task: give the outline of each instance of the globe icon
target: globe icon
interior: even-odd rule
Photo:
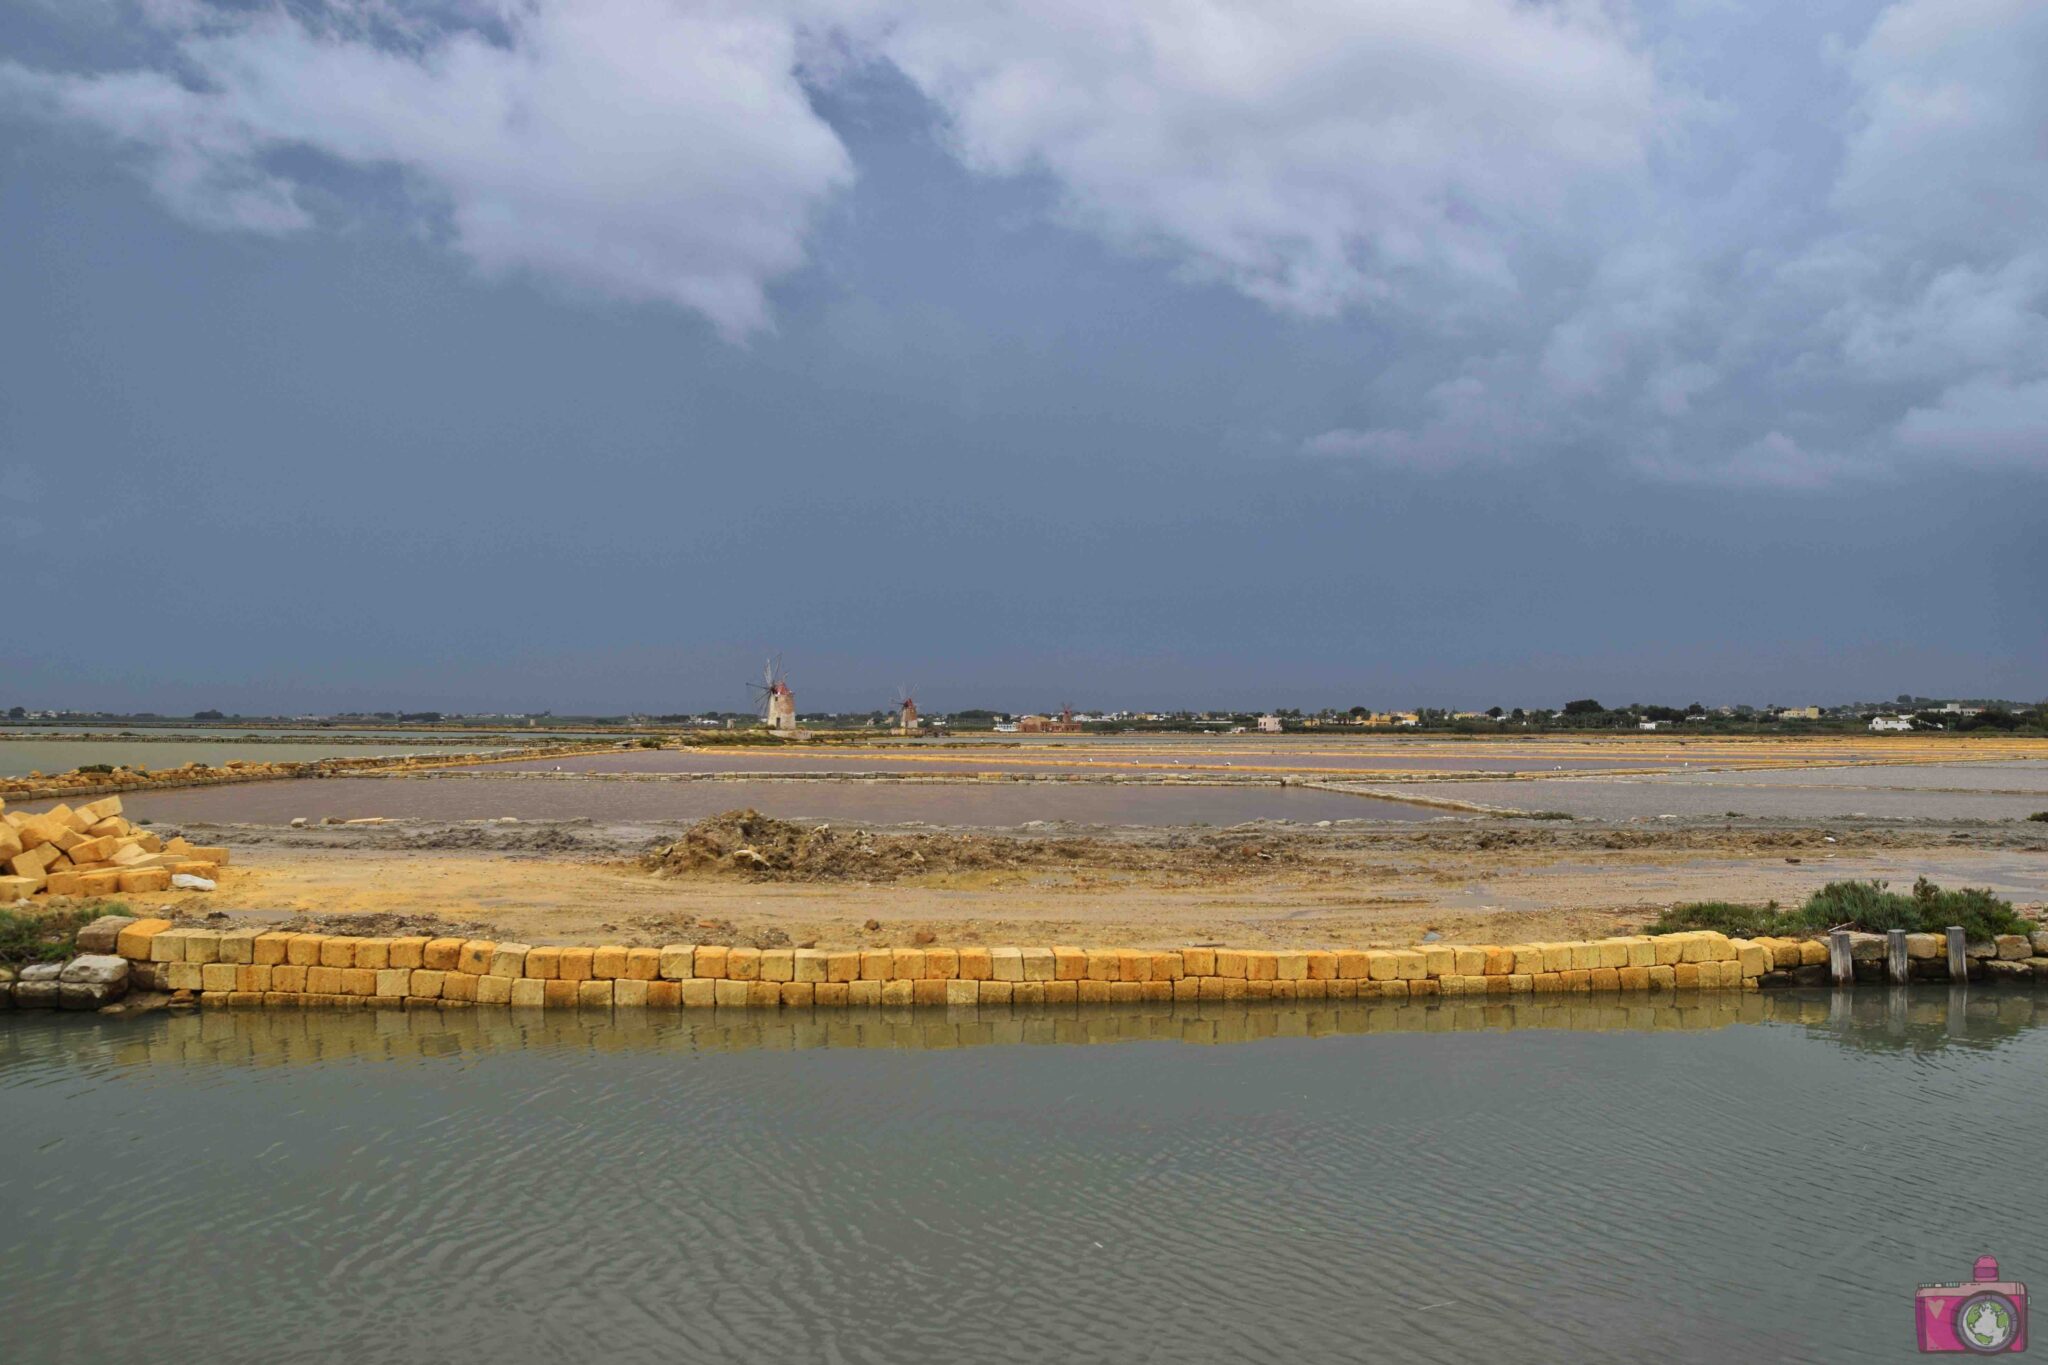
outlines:
[[[1968,1349],[1974,1352],[1990,1353],[2002,1350],[2012,1342],[2016,1332],[2018,1319],[2014,1307],[2004,1295],[1987,1291],[1967,1299],[1958,1309],[1954,1320],[1958,1335]]]

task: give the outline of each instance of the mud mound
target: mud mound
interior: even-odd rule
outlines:
[[[1099,850],[1085,841],[1021,839],[966,833],[875,834],[857,829],[844,831],[766,817],[749,808],[721,813],[696,823],[681,839],[653,850],[641,862],[655,876],[725,875],[772,881],[884,881],[913,876],[974,871],[1001,871],[1100,862]]]

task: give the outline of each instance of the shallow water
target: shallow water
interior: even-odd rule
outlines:
[[[24,740],[0,738],[0,776],[24,776],[34,771],[49,774],[65,773],[81,766],[102,764],[164,770],[195,762],[216,766],[233,761],[260,762],[310,762],[329,757],[359,758],[412,754],[448,754],[451,746],[394,743],[294,742],[289,743],[231,740],[129,740],[114,738],[91,740]],[[501,742],[475,744],[476,752],[488,752],[505,747]],[[454,746],[452,753],[469,753],[470,746]]]
[[[881,782],[566,780],[483,776],[475,777],[384,779],[363,778],[299,779],[144,793],[123,797],[130,817],[173,822],[282,823],[301,815],[312,820],[376,816],[468,821],[508,816],[526,820],[587,819],[618,822],[691,820],[745,806],[777,817],[888,824],[918,821],[941,825],[1008,827],[1039,819],[1101,825],[1232,824],[1254,820],[1412,820],[1444,817],[1441,809],[1315,790],[1272,786],[1145,786],[1017,783],[928,785]]]
[[[1705,996],[1677,1005],[1607,1000],[1002,1014],[621,1015],[263,1012],[125,1021],[14,1015],[0,1030],[0,1292],[9,1361],[28,1365],[147,1352],[162,1360],[627,1361],[1294,1360],[1846,1361],[1907,1359],[1914,1285],[1961,1277],[1985,1250],[2037,1283],[2048,1256],[2037,1139],[2048,1127],[2048,1040],[2032,996],[1940,992]]]

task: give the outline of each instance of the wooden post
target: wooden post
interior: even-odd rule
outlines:
[[[1833,930],[1829,936],[1829,960],[1833,983],[1837,986],[1854,985],[1854,971],[1848,930]]]
[[[1946,931],[1947,939],[1947,964],[1951,982],[1959,985],[1967,983],[1967,965],[1965,931],[1959,926],[1949,926]]]
[[[1904,984],[1908,979],[1908,959],[1905,930],[1894,928],[1887,932],[1887,969],[1889,980],[1895,984]]]

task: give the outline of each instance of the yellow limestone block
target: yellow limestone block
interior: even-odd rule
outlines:
[[[286,963],[291,934],[283,931],[270,931],[257,934],[252,946],[252,962],[257,965],[275,966]]]
[[[183,941],[183,960],[203,964],[220,961],[220,936],[218,932],[193,926],[178,931]]]
[[[889,979],[893,976],[894,951],[886,948],[877,950],[864,950],[860,954],[859,980],[879,982]]]
[[[667,945],[658,950],[658,975],[661,979],[674,981],[689,980],[695,976],[694,961],[697,950],[694,945]],[[529,975],[534,975],[529,968]]]
[[[958,975],[958,954],[956,949],[934,947],[926,950],[924,975],[926,979],[941,980],[956,979]]]
[[[525,974],[525,960],[531,949],[530,945],[513,942],[501,942],[496,945],[489,962],[487,975],[508,980],[522,978]]]
[[[357,968],[342,969],[344,992],[349,995],[361,997],[373,997],[376,993],[376,972],[370,970]]]
[[[82,838],[67,850],[75,863],[86,863],[104,861],[111,857],[116,848],[115,842],[111,837]]]
[[[1816,940],[1805,940],[1800,943],[1800,965],[1824,965],[1828,960],[1828,949],[1826,943]]]
[[[306,973],[305,988],[308,993],[323,995],[339,995],[344,993],[343,969],[323,966],[314,966],[305,969]]]
[[[237,971],[235,964],[213,962],[201,965],[201,989],[205,991],[215,991],[228,992],[236,989]]]
[[[389,961],[390,940],[386,938],[363,938],[356,940],[354,966],[360,969],[379,971],[389,969],[391,965]]]
[[[1609,967],[1593,968],[1589,974],[1589,986],[1591,990],[1603,992],[1612,992],[1620,989],[1619,973],[1620,969]]]
[[[457,969],[469,975],[483,975],[488,973],[497,947],[495,942],[480,940],[471,940],[464,943],[458,955]]]
[[[424,936],[405,936],[391,939],[388,954],[388,967],[419,968],[424,966],[424,951],[429,939]]]
[[[1125,983],[1142,983],[1150,980],[1150,954],[1131,950],[1118,950],[1116,954],[1116,973],[1110,980]]]
[[[443,992],[446,973],[430,969],[414,969],[409,972],[407,991],[410,996],[427,999],[439,999]]]
[[[121,893],[136,894],[166,891],[170,889],[172,873],[168,868],[145,868],[121,872],[118,877],[118,888]]]
[[[1425,978],[1425,967],[1423,956],[1419,951],[1407,950],[1398,950],[1394,953],[1396,978],[1412,981]]]
[[[253,928],[225,931],[218,937],[218,960],[236,964],[253,964],[255,959],[255,943],[261,931]]]
[[[944,981],[944,1003],[950,1006],[972,1006],[977,1004],[979,999],[979,983],[972,979],[951,978]]]
[[[230,862],[229,849],[218,846],[194,846],[180,851],[192,860],[212,862],[219,866],[227,866]],[[162,844],[152,835],[143,835],[145,851],[156,852],[162,851]]]
[[[1650,990],[1675,990],[1675,967],[1670,965],[1654,965],[1646,969]]]
[[[1651,938],[1643,935],[1633,935],[1615,940],[1623,944],[1626,955],[1626,965],[1630,967],[1646,968],[1654,964],[1654,952]]]
[[[627,949],[620,945],[605,945],[593,949],[590,977],[596,980],[614,980],[624,975],[627,962]]]
[[[682,997],[681,985],[677,980],[657,979],[646,983],[647,991],[646,1006],[655,1009],[677,1009],[681,1007]]]
[[[1564,990],[1568,992],[1586,992],[1591,990],[1591,970],[1572,969],[1562,973]]]
[[[477,994],[477,982],[481,979],[478,975],[460,971],[444,972],[442,998],[448,1000],[474,1002]]]
[[[1355,950],[1339,950],[1335,955],[1338,978],[1344,980],[1362,980],[1368,978],[1369,954]]]
[[[626,971],[623,979],[646,982],[658,979],[661,950],[649,947],[636,947],[628,950]]]
[[[1331,982],[1337,979],[1336,966],[1336,953],[1325,950],[1308,950],[1305,955],[1307,962],[1307,979],[1313,981]]]
[[[725,975],[734,981],[753,982],[760,979],[761,950],[748,947],[732,947],[727,950]]]
[[[1563,990],[1564,986],[1562,974],[1553,972],[1546,972],[1533,975],[1532,988],[1535,993],[1557,993]]]
[[[334,968],[352,968],[355,964],[355,939],[343,937],[324,938],[320,946],[319,965]]]
[[[1028,982],[1049,982],[1056,979],[1057,960],[1053,949],[1045,947],[1026,947],[1019,950],[1024,973],[1024,980]]]
[[[1084,1004],[1096,1004],[1109,1003],[1113,998],[1109,988],[1110,982],[1088,979],[1075,983],[1078,1002]],[[1235,982],[1241,979],[1231,978]]]
[[[273,967],[266,965],[247,964],[236,967],[235,990],[243,992],[266,993],[273,989]]]
[[[1088,958],[1086,953],[1080,949],[1063,946],[1054,946],[1049,950],[1053,955],[1054,973],[1046,980],[1077,981],[1086,977],[1088,970]]]
[[[1582,970],[1589,971],[1598,965],[1599,953],[1597,945],[1591,942],[1574,941],[1568,945],[1570,953],[1570,963],[1569,970]]]
[[[1771,952],[1758,943],[1744,943],[1737,949],[1740,974],[1742,978],[1754,978],[1771,969],[1773,964]]]
[[[1091,949],[1086,951],[1087,969],[1083,979],[1105,984],[1118,979],[1119,971],[1119,958],[1116,950],[1102,949]]]
[[[167,987],[171,990],[199,991],[201,988],[203,965],[174,961],[164,964],[164,974]]]
[[[543,998],[545,1007],[550,1009],[573,1008],[576,1004],[578,982],[560,979],[548,979],[540,982],[543,988]]]
[[[547,982],[537,978],[523,978],[509,983],[510,987],[509,1004],[516,1008],[544,1008],[546,1003],[545,995]]]
[[[759,980],[778,983],[793,983],[795,979],[794,951],[790,949],[768,949],[761,952]]]
[[[1673,966],[1675,988],[1683,990],[1697,989],[1702,985],[1700,964],[1681,961]]]
[[[720,977],[714,983],[716,1005],[721,1008],[746,1007],[749,995],[749,982]]]
[[[271,967],[271,990],[275,992],[299,993],[305,990],[306,976],[309,969],[303,966],[280,963]]]
[[[1424,945],[1421,950],[1424,954],[1426,975],[1440,978],[1463,973],[1458,961],[1459,950],[1455,945]]]
[[[969,946],[958,949],[958,978],[964,980],[988,980],[993,978],[992,953],[987,947]]]
[[[1649,989],[1649,967],[1631,966],[1618,970],[1619,988],[1626,991],[1645,991]]]
[[[1374,950],[1365,953],[1368,979],[1375,981],[1389,981],[1397,978],[1396,956],[1392,951]]]
[[[644,1008],[648,1003],[649,984],[645,978],[621,977],[612,983],[613,1005],[628,1008]]]
[[[780,1006],[782,984],[757,980],[746,983],[748,1008],[776,1008]]]
[[[990,950],[990,979],[1014,983],[1024,980],[1021,950],[1015,947],[997,947]]]
[[[132,961],[150,961],[150,941],[171,927],[171,921],[154,917],[140,919],[122,929],[117,938],[116,950],[119,955]]]
[[[1508,950],[1513,958],[1515,973],[1533,976],[1543,971],[1543,955],[1540,947],[1532,944],[1512,945]]]
[[[1216,976],[1216,949],[1204,947],[1187,947],[1182,950],[1183,966],[1186,976]],[[1026,980],[1034,979],[1027,975]]]
[[[715,1002],[716,981],[704,978],[694,978],[680,981],[676,984],[682,1007],[687,1009],[710,1008]]]
[[[1682,951],[1681,962],[1687,964],[1696,964],[1708,961],[1718,960],[1717,946],[1705,931],[1697,931],[1684,936],[1686,940]]]
[[[1599,941],[1595,946],[1597,957],[1596,967],[1606,969],[1618,969],[1629,965],[1628,945],[1620,939],[1611,938]]]
[[[1283,951],[1274,954],[1276,973],[1276,979],[1284,981],[1302,981],[1308,979],[1308,956],[1305,952]]]
[[[1269,951],[1251,951],[1246,954],[1247,964],[1247,979],[1255,981],[1277,981],[1277,954]]]
[[[1151,982],[1174,982],[1186,976],[1182,955],[1178,952],[1167,951],[1149,954],[1149,978]],[[1314,954],[1309,954],[1309,967],[1312,973],[1315,969]],[[1327,969],[1334,972],[1334,956],[1324,954],[1332,958]]]
[[[577,983],[577,1004],[579,1008],[610,1008],[614,1002],[614,981],[610,979],[594,979]]]
[[[863,968],[863,954],[855,950],[836,950],[826,953],[827,983],[845,985],[861,979]]]
[[[557,961],[557,978],[567,982],[576,983],[593,978],[594,950],[588,947],[564,947],[559,950]]]
[[[288,941],[286,959],[287,964],[302,967],[320,966],[320,958],[325,939],[322,935],[307,933],[294,933]]]
[[[386,968],[375,971],[375,995],[382,997],[403,997],[410,993],[410,979],[414,973],[410,968]]]
[[[1486,955],[1485,974],[1491,976],[1504,976],[1512,974],[1514,970],[1514,951],[1509,948],[1489,945],[1483,949]]]
[[[464,940],[444,937],[431,939],[423,946],[422,965],[429,970],[448,971],[457,969]]]
[[[522,961],[522,976],[529,979],[546,980],[558,978],[562,951],[559,947],[540,946],[529,948]]]
[[[1215,973],[1220,977],[1234,979],[1247,979],[1249,974],[1249,955],[1242,950],[1218,949],[1215,953]]]
[[[1799,941],[1781,938],[1769,940],[1774,968],[1793,968],[1801,965],[1802,957]]]
[[[1012,1003],[1015,983],[1005,980],[996,980],[991,978],[977,981],[977,1003],[983,1005],[1001,1005],[1006,1006]]]
[[[1653,937],[1652,943],[1653,953],[1653,966],[1674,966],[1683,960],[1688,934],[1667,934]]]

